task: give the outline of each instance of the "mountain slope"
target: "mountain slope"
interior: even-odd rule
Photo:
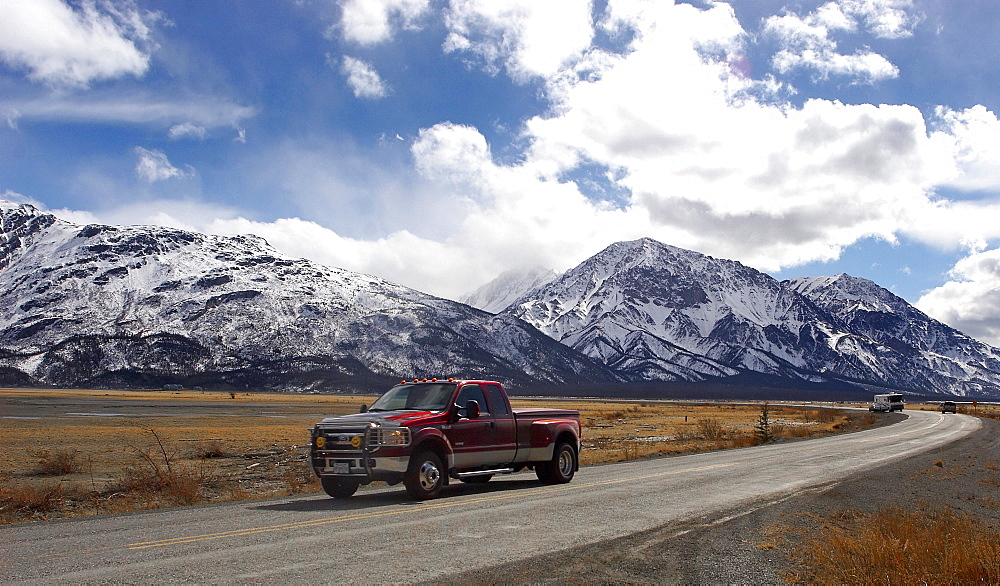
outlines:
[[[0,377],[14,383],[108,386],[158,386],[165,383],[288,389],[332,389],[413,376],[491,376],[514,384],[618,380],[607,368],[573,352],[511,316],[496,316],[372,277],[284,256],[254,236],[219,237],[157,227],[76,226],[24,205],[6,203],[0,207],[0,307],[8,308],[0,315]]]
[[[995,386],[1000,374],[1000,350],[972,338],[928,316],[889,291],[868,280],[843,274],[832,277],[799,278],[786,281],[789,286],[838,318],[857,334],[865,336],[908,356],[910,361],[922,371],[941,375],[927,375],[935,380],[935,388],[951,388],[953,393],[963,395],[982,394]]]
[[[927,336],[921,338],[914,326],[911,338],[881,334],[875,330],[890,325],[839,311],[836,305],[812,300],[791,283],[783,283],[737,262],[714,258],[647,239],[615,244],[543,287],[517,300],[505,313],[524,319],[555,339],[636,379],[696,381],[747,373],[757,373],[809,381],[840,380],[920,391],[960,394],[996,394],[1000,388],[1000,377],[992,366],[997,350],[986,347],[977,354],[953,352],[948,362],[924,353],[923,347],[948,328],[926,317]],[[886,303],[878,291],[870,290],[863,297],[868,304]]]
[[[521,271],[513,270],[504,272],[494,279],[473,291],[462,296],[459,301],[491,313],[498,313],[504,310],[515,300],[525,294],[553,280],[558,275],[553,270],[536,267],[529,270]]]

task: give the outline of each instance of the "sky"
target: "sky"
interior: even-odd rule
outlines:
[[[0,0],[0,199],[28,203],[75,223],[161,225],[215,234],[258,234],[286,254],[365,273],[454,300],[505,271],[536,267],[565,271],[614,242],[645,237],[752,266],[780,279],[846,273],[876,281],[930,315],[984,341],[1000,345],[1000,5],[992,0],[880,0],[685,2],[662,0],[77,0]]]

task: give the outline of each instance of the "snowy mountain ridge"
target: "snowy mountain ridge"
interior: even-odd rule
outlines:
[[[374,277],[286,257],[255,236],[212,236],[158,227],[76,226],[26,205],[0,207],[0,307],[8,308],[0,316],[0,380],[10,384],[44,384],[82,386],[158,386],[169,383],[305,390],[341,388],[416,376],[492,376],[513,384],[620,380],[614,373],[546,337],[518,319],[479,311],[463,304],[430,296]]]

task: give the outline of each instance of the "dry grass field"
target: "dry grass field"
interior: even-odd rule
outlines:
[[[360,403],[371,403],[374,397],[329,395],[241,394],[190,391],[0,390],[0,522],[7,523],[318,491],[319,487],[307,463],[308,431],[323,416],[357,412]],[[877,415],[828,409],[769,405],[762,438],[762,405],[635,401],[583,401],[514,399],[514,407],[543,405],[581,410],[584,442],[581,465],[754,445],[764,439],[802,438],[857,429],[877,424]]]

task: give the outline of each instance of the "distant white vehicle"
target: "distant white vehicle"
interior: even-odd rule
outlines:
[[[873,403],[868,409],[873,412],[890,412],[904,409],[904,399],[902,394],[895,393],[891,394],[875,394]]]

